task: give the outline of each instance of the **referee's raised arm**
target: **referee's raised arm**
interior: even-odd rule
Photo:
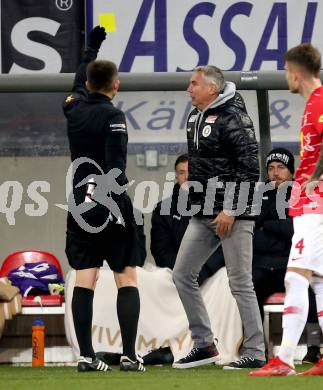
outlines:
[[[87,66],[90,62],[95,60],[102,43],[106,37],[106,33],[104,27],[97,26],[90,32],[88,40],[88,44],[86,48],[83,53],[81,62],[75,74],[72,90],[72,93],[70,94],[64,99],[63,106],[64,111],[72,108],[79,99],[83,99],[87,98],[88,94],[88,90],[86,86],[86,82],[87,78],[86,72]]]

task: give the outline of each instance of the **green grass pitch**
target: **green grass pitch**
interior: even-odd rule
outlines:
[[[77,373],[75,367],[47,367],[43,368],[21,367],[6,365],[0,365],[0,389],[13,390],[52,390],[72,390],[77,389],[94,390],[101,389],[130,390],[134,389],[143,390],[181,390],[196,389],[229,390],[233,389],[246,390],[275,390],[322,389],[323,377],[290,377],[252,378],[247,376],[247,370],[231,371],[224,371],[220,366],[206,366],[195,369],[177,370],[173,369],[169,366],[157,367],[147,367],[147,373],[127,373],[118,371],[117,366],[115,371],[106,373],[102,372]],[[299,372],[309,368],[309,366],[298,366],[297,371]]]

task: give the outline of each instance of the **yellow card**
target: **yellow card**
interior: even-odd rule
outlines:
[[[110,13],[107,13],[103,14],[99,14],[99,24],[100,26],[105,28],[106,32],[115,32],[116,30],[115,14]]]

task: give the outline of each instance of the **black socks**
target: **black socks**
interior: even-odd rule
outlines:
[[[123,355],[127,356],[132,360],[136,360],[135,347],[140,308],[140,301],[138,289],[135,287],[123,287],[118,289],[117,304],[117,313],[120,327],[123,346]],[[94,292],[90,289],[79,287],[74,287],[72,302],[72,310],[75,330],[80,350],[80,356],[95,358],[95,355],[92,344],[92,332],[93,300]]]
[[[92,327],[93,305],[93,301],[94,291],[90,289],[75,286],[74,288],[72,302],[72,308],[73,318],[76,335],[78,342],[81,356],[95,358],[95,355],[92,344]]]
[[[123,346],[123,355],[128,356],[132,360],[136,360],[135,350],[135,346],[139,316],[140,308],[140,301],[138,289],[136,287],[132,287],[123,287],[118,289],[117,306],[117,313],[120,327]]]

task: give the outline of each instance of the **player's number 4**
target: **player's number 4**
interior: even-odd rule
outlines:
[[[302,252],[305,246],[304,245],[304,240],[303,238],[295,245],[295,249],[296,247],[299,251],[299,254],[302,255]]]

